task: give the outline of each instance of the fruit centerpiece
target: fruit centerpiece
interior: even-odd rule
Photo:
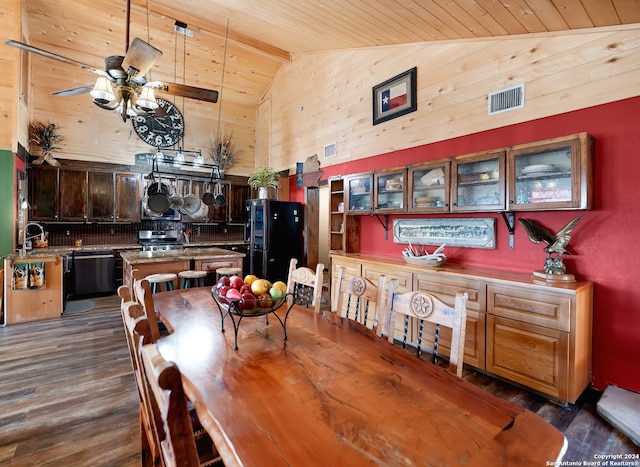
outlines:
[[[244,279],[239,276],[235,275],[230,277],[222,276],[212,290],[212,297],[219,303],[228,305],[230,311],[247,314],[276,309],[285,301],[287,286],[283,281],[277,281],[272,283],[266,279],[256,277],[255,275],[247,275]]]
[[[284,339],[287,340],[286,329],[286,321],[293,304],[292,300],[283,320],[275,311],[286,302],[287,294],[287,285],[281,281],[271,282],[266,279],[249,274],[243,278],[236,275],[228,277],[224,276],[212,287],[211,294],[220,312],[222,320],[222,332],[224,332],[224,318],[229,315],[234,326],[235,336],[234,348],[237,349],[237,338],[240,321],[246,316],[260,316],[272,313],[283,327]],[[234,316],[240,317],[236,323]]]

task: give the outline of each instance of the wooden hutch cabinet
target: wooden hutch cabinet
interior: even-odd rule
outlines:
[[[557,400],[574,403],[590,382],[591,342],[593,284],[584,280],[556,286],[537,281],[528,274],[454,265],[432,268],[409,265],[400,258],[360,254],[332,255],[332,275],[336,277],[339,267],[345,267],[349,276],[360,275],[376,282],[381,275],[400,281],[399,291],[426,290],[452,306],[456,291],[465,292],[469,295],[464,363],[481,370],[535,390]],[[438,348],[448,355],[450,335],[442,330]],[[417,345],[417,323],[411,321],[408,332],[409,341]],[[395,325],[395,337],[401,340],[405,323],[399,320]],[[422,344],[427,351],[431,342],[425,340]]]

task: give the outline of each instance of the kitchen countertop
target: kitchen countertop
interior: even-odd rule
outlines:
[[[19,252],[5,257],[7,259],[13,260],[24,259],[34,259],[61,256],[72,253],[76,251],[91,251],[114,250],[122,252],[127,252],[127,250],[135,250],[140,251],[142,247],[138,242],[131,244],[114,244],[92,245],[84,245],[80,247],[68,246],[53,246],[42,248],[35,248],[26,251],[26,256],[22,256]],[[184,244],[184,249],[201,249],[209,247],[237,246],[245,243],[241,240],[224,240],[220,241],[210,240],[208,241],[197,241]],[[224,252],[229,252],[229,250],[224,250],[220,248],[215,248]]]
[[[220,259],[225,258],[243,258],[246,254],[215,247],[193,247],[193,243],[181,250],[155,251],[146,252],[138,251],[122,252],[121,256],[123,260],[130,264],[142,264],[160,262],[179,261],[195,259],[212,258]]]

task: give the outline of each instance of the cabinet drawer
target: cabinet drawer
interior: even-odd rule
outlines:
[[[455,304],[455,297],[457,292],[468,293],[467,309],[484,313],[486,310],[486,284],[481,282],[469,280],[446,277],[436,274],[424,273],[420,272],[413,275],[413,290],[418,291],[423,291],[434,294],[438,298],[451,306]]]
[[[572,302],[570,297],[553,294],[548,292],[541,294],[534,291],[490,285],[488,289],[488,299],[487,312],[494,315],[509,318],[528,323],[568,332],[571,328],[570,319]]]
[[[235,267],[241,267],[238,265],[238,261],[232,260],[219,260],[217,261],[201,261],[199,267],[196,263],[196,269],[198,270],[212,272],[220,268]]]
[[[564,400],[568,400],[568,370],[569,354],[568,347],[569,335],[566,333],[488,314],[487,319],[487,329],[486,370],[490,372],[539,391]]]

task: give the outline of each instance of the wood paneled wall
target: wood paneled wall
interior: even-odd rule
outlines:
[[[323,167],[518,123],[639,95],[640,67],[640,27],[636,26],[490,40],[476,40],[459,43],[417,44],[295,56],[293,62],[282,67],[265,98],[271,117],[270,164],[276,168],[295,167],[295,162],[317,153]],[[372,125],[372,87],[417,65],[417,111],[378,125]],[[525,83],[525,108],[491,116],[487,116],[487,93]],[[337,157],[323,159],[323,146],[332,142],[337,142]]]

